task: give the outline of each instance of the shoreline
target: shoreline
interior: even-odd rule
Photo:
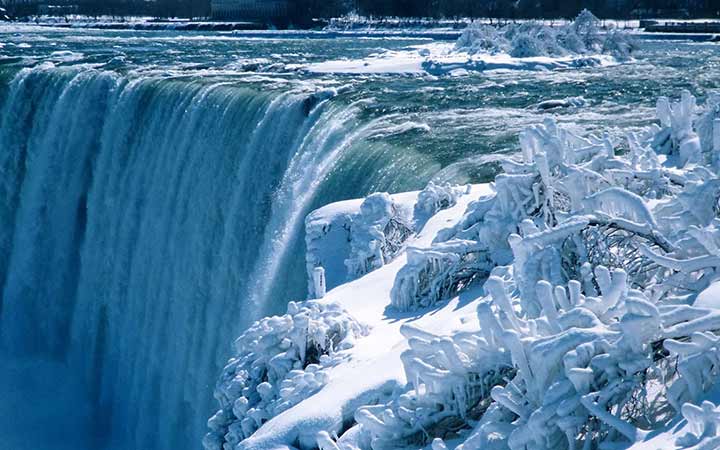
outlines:
[[[243,38],[286,39],[325,39],[348,38],[376,38],[427,39],[437,41],[457,41],[463,30],[441,28],[395,29],[319,30],[310,29],[278,30],[258,28],[258,24],[247,22],[176,21],[87,22],[83,21],[58,23],[48,22],[17,21],[0,23],[0,27],[10,25],[33,26],[45,28],[101,30],[120,31],[170,31],[193,32],[230,32],[234,36]],[[635,30],[630,31],[633,37],[644,40],[686,40],[698,42],[720,42],[720,33],[652,31]]]

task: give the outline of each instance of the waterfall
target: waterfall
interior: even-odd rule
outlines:
[[[277,92],[225,80],[179,79],[157,76],[129,76],[89,69],[40,66],[20,71],[7,87],[0,110],[0,341],[4,354],[42,357],[63,361],[86,388],[98,419],[121,448],[150,449],[199,448],[212,400],[211,391],[234,338],[251,319],[276,310],[287,298],[276,298],[274,286],[283,285],[284,294],[303,296],[305,281],[295,282],[283,272],[301,239],[302,221],[325,178],[353,140],[361,139],[367,126],[358,121],[356,107],[333,101],[333,92],[298,88]]]

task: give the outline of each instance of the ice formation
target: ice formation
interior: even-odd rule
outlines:
[[[397,266],[386,315],[423,317],[425,307],[440,308],[458,294],[469,294],[475,314],[465,327],[446,335],[408,322],[399,327],[405,346],[400,358],[407,384],[377,393],[364,406],[353,404],[354,422],[317,434],[316,447],[325,450],[377,450],[430,447],[434,450],[566,450],[627,447],[682,416],[689,432],[673,442],[676,448],[717,449],[718,407],[704,400],[720,375],[720,312],[715,301],[695,301],[699,294],[715,288],[720,278],[720,179],[717,175],[720,127],[715,99],[699,111],[694,98],[685,91],[678,102],[660,99],[657,110],[659,124],[642,133],[629,134],[624,152],[606,136],[581,137],[548,120],[521,133],[518,157],[505,159],[490,192],[470,203],[460,221],[434,234],[434,240],[416,244],[413,236],[392,265]],[[212,420],[208,443],[228,442],[227,450],[270,417],[322,389],[324,368],[339,363],[334,344],[316,352],[326,354],[317,367],[303,365],[304,357],[292,356],[289,361],[299,366],[267,379],[237,374],[253,366],[260,324],[241,341],[239,357],[231,361],[219,386],[222,409]],[[381,249],[393,200],[377,193],[364,202],[353,249],[358,261],[386,261]],[[431,185],[415,197],[413,231],[419,233],[423,219],[452,204],[461,189]],[[360,337],[362,328],[338,310],[330,309],[348,332],[343,336]],[[362,270],[385,270],[380,264],[369,263]],[[299,378],[316,380],[297,388]]]
[[[698,450],[712,449],[720,447],[720,436],[718,436],[718,425],[720,425],[720,408],[716,407],[711,401],[703,401],[700,406],[690,403],[684,404],[682,408],[682,415],[689,424],[691,431],[677,439],[676,444],[682,448],[690,448]]]
[[[465,192],[467,188],[447,184],[438,186],[431,181],[421,192],[391,196],[386,193],[374,193],[358,204],[352,201],[341,203],[342,213],[332,204],[327,214],[322,208],[306,218],[306,265],[310,281],[316,268],[321,267],[328,273],[327,287],[332,287],[358,278],[383,266],[394,259],[404,247],[407,240],[422,227],[427,220],[439,211],[455,205],[457,198]],[[320,297],[313,282],[309,282],[310,297]]]
[[[615,30],[600,34],[600,20],[587,10],[583,10],[575,20],[564,26],[550,27],[536,22],[511,23],[499,28],[478,22],[470,24],[463,32],[454,49],[472,54],[481,53],[505,53],[517,58],[545,56],[556,56],[579,55],[607,53],[619,59],[628,59],[636,46],[628,34]]]
[[[311,301],[301,304],[290,302],[286,315],[266,318],[255,323],[235,341],[235,355],[224,369],[215,391],[215,396],[221,408],[208,422],[210,430],[202,443],[207,450],[232,449],[237,444],[254,433],[263,423],[304,400],[319,390],[328,380],[327,369],[340,363],[343,358],[342,351],[352,347],[355,339],[367,333],[367,329],[335,304]]]
[[[350,236],[351,248],[349,257],[345,261],[350,277],[355,278],[382,266],[396,255],[412,230],[398,214],[389,194],[385,193],[378,193],[368,196],[360,207],[360,212],[354,219],[350,228]]]

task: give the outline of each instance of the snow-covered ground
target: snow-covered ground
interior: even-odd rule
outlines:
[[[521,133],[519,155],[502,160],[503,171],[492,184],[461,187],[429,185],[424,191],[390,196],[382,193],[321,208],[308,217],[308,278],[317,299],[289,305],[287,315],[263,319],[242,335],[215,391],[222,409],[208,422],[211,430],[204,442],[207,449],[277,449],[366,450],[402,449],[555,450],[582,448],[649,450],[720,448],[718,377],[720,373],[720,292],[720,177],[720,98],[714,96],[700,109],[691,95],[684,91],[679,101],[657,100],[658,124],[639,134],[629,134],[624,145],[601,136],[580,136],[563,129],[550,119]]]
[[[609,55],[572,55],[556,57],[550,56],[522,57],[513,57],[505,53],[495,54],[471,54],[455,50],[455,45],[450,43],[433,43],[420,45],[404,51],[389,51],[371,55],[361,59],[333,60],[312,64],[306,67],[309,72],[318,73],[357,74],[407,74],[460,75],[476,71],[501,70],[550,70],[610,65],[617,64],[617,60]]]
[[[474,306],[458,298],[440,308],[432,308],[407,314],[388,309],[388,301],[397,273],[407,263],[404,253],[391,262],[355,281],[344,284],[331,291],[321,300],[320,304],[337,304],[347,311],[352,311],[352,317],[369,328],[367,335],[356,340],[354,346],[343,353],[344,362],[326,370],[329,381],[319,392],[269,421],[242,443],[241,448],[279,448],[290,443],[299,442],[302,447],[314,447],[318,431],[325,430],[337,435],[343,428],[343,424],[353,421],[353,414],[358,407],[376,402],[407,382],[400,358],[401,353],[407,349],[407,343],[400,330],[401,326],[408,323],[444,334],[450,334],[465,329],[477,329]],[[459,196],[456,205],[435,215],[416,236],[409,239],[405,244],[423,248],[430,246],[438,231],[455,223],[471,201],[490,193],[489,185],[472,186],[470,193]],[[322,215],[337,224],[337,218],[328,215],[346,215],[348,202],[324,208],[313,214],[315,221]],[[344,256],[328,255],[324,260],[326,267],[344,266]],[[414,207],[417,192],[398,198],[405,206]],[[359,202],[352,202],[358,209],[351,213],[359,212]]]

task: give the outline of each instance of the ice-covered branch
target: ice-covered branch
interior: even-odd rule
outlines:
[[[207,423],[211,431],[204,437],[203,444],[207,450],[220,450],[227,444],[231,448],[254,433],[265,422],[315,393],[328,382],[327,369],[342,361],[342,351],[352,347],[355,339],[367,333],[367,328],[357,322],[336,304],[311,301],[301,304],[289,302],[287,314],[263,319],[254,324],[235,341],[235,354],[228,362],[215,389],[215,396],[221,407]]]

